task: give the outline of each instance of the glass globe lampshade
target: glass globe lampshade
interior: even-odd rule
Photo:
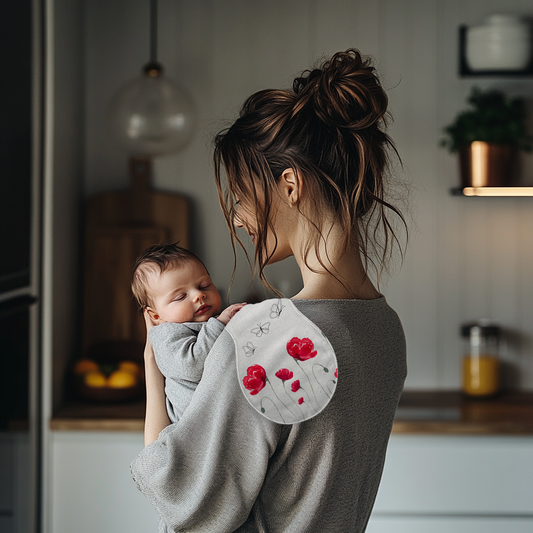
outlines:
[[[112,100],[109,116],[110,124],[114,137],[121,146],[127,150],[130,155],[140,157],[149,157],[173,153],[185,147],[191,139],[195,129],[196,113],[194,103],[186,91],[175,82],[163,76],[163,68],[159,63],[151,62],[144,67],[141,77],[126,83],[116,94]]]

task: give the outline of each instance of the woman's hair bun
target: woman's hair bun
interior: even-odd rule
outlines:
[[[344,52],[338,52],[320,66],[304,72],[301,77],[296,78],[293,83],[293,89],[297,96],[293,111],[293,117],[305,108],[307,112],[311,106],[319,119],[330,126],[358,130],[368,128],[384,117],[387,110],[388,100],[369,58],[363,58],[357,49],[349,49]]]

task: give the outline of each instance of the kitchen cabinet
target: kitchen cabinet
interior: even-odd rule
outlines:
[[[402,396],[393,429],[381,485],[367,533],[520,533],[533,532],[533,393],[528,392],[502,393],[496,399],[468,400],[458,391],[421,392],[406,391]],[[129,464],[143,446],[142,437],[144,402],[110,406],[74,403],[59,410],[50,425],[53,438],[53,501],[54,533],[69,533],[78,516],[84,522],[76,527],[80,533],[110,533],[119,530],[148,533],[154,529],[157,519],[151,506],[137,489],[130,477]]]
[[[533,436],[477,436],[392,434],[382,480],[367,533],[502,533],[524,533],[533,531]],[[92,431],[53,431],[52,486],[52,532],[57,533],[115,533],[120,530],[135,533],[157,532],[157,515],[147,500],[137,489],[130,476],[129,464],[143,447],[142,432]]]
[[[533,526],[532,520],[527,518],[502,518],[498,517],[490,518],[466,517],[423,517],[402,518],[389,517],[372,517],[365,533],[478,533],[531,533]]]
[[[449,436],[392,434],[382,480],[367,533],[437,533],[441,532],[468,533],[514,533],[533,532],[533,436]]]
[[[156,512],[146,498],[140,493],[131,477],[129,464],[144,446],[142,433],[53,431],[52,434],[51,497],[52,506],[50,531],[57,533],[115,533],[119,532],[138,533],[156,533],[158,520]]]

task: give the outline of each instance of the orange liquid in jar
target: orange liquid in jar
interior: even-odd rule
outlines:
[[[499,358],[489,355],[481,355],[478,357],[465,356],[463,360],[463,391],[467,394],[473,396],[486,396],[491,395],[497,392],[499,388]]]

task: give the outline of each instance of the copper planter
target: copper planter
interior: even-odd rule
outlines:
[[[502,187],[515,185],[517,181],[518,161],[518,152],[517,147],[479,141],[475,141],[468,146],[459,149],[460,178],[462,187]]]

